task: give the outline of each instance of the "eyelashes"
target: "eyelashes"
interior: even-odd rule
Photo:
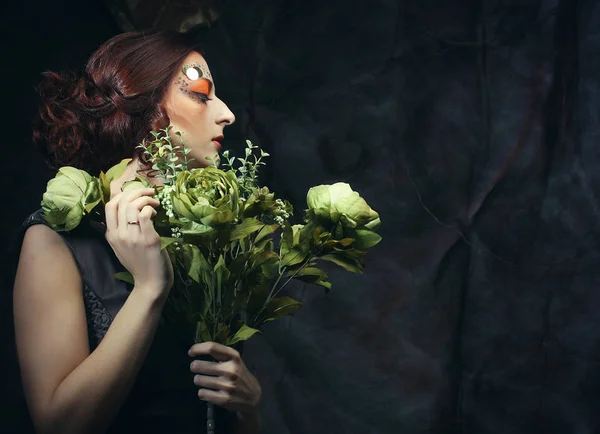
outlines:
[[[180,91],[187,95],[199,103],[206,104],[207,102],[213,100],[207,95],[210,91],[210,87],[205,80],[200,80],[200,82],[194,83],[191,87],[189,82],[184,80],[183,78],[179,77],[176,83],[179,87]]]
[[[199,100],[203,103],[205,104],[209,101],[212,101],[212,99],[206,94],[205,93],[192,91],[191,94],[195,96]]]

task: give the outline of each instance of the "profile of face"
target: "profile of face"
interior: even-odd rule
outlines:
[[[179,138],[174,134],[180,131],[182,141],[191,151],[189,156],[195,160],[190,163],[189,167],[205,167],[213,164],[206,157],[214,158],[222,148],[220,142],[224,136],[223,131],[226,125],[230,125],[235,121],[235,117],[227,105],[216,96],[214,82],[207,64],[202,55],[197,52],[193,52],[187,56],[176,75],[171,82],[163,100],[163,106],[170,119],[172,139],[175,143],[179,143]]]

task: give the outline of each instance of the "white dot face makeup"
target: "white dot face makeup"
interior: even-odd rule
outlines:
[[[185,70],[185,74],[188,78],[190,80],[194,81],[200,78],[200,72],[195,68],[191,67]]]
[[[194,63],[192,64],[187,64],[183,66],[182,71],[190,81],[195,81],[202,77],[207,78],[212,81],[212,77],[210,71],[201,64],[199,63]]]

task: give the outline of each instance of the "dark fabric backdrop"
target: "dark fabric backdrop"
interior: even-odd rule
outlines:
[[[346,180],[381,213],[383,242],[368,255],[366,273],[356,277],[329,267],[334,289],[328,296],[316,287],[294,285],[289,292],[306,304],[296,316],[271,324],[247,345],[244,358],[263,384],[264,433],[463,433],[467,434],[600,433],[600,225],[600,146],[600,57],[600,8],[595,0],[471,0],[269,1],[227,1],[223,14],[211,29],[200,33],[220,96],[229,104],[239,120],[227,133],[226,145],[239,150],[247,136],[272,154],[265,181],[301,209],[309,185]],[[31,144],[29,125],[36,103],[33,87],[43,69],[79,68],[99,44],[120,31],[103,3],[61,1],[14,4],[4,16],[3,165],[3,271],[9,282],[12,248],[18,224],[37,207],[47,179],[44,167]],[[2,291],[3,394],[3,433],[25,429],[22,397],[18,390],[10,316],[10,287]]]

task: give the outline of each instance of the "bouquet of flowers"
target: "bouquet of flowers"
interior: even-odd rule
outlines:
[[[379,215],[346,182],[312,187],[307,194],[307,206],[301,224],[290,224],[293,206],[258,183],[258,172],[268,154],[248,141],[244,158],[235,158],[226,151],[206,168],[188,169],[190,150],[182,144],[174,144],[167,129],[152,133],[153,139],[139,145],[164,183],[154,188],[161,205],[154,220],[155,228],[161,236],[161,247],[167,250],[175,272],[175,283],[165,304],[164,313],[172,321],[180,325],[194,342],[213,341],[226,345],[232,345],[250,338],[266,323],[294,313],[302,303],[279,293],[293,278],[322,286],[327,292],[331,287],[326,272],[318,266],[321,260],[331,262],[352,273],[363,273],[365,250],[379,243],[381,238],[376,232],[380,224]],[[124,161],[96,177],[73,167],[62,167],[55,178],[49,181],[42,203],[44,216],[49,225],[58,231],[71,231],[86,217],[103,220],[103,207],[110,199],[110,182],[120,176],[130,160]],[[151,186],[146,179],[139,177],[124,184],[122,190]],[[131,274],[120,273],[116,277],[133,283]]]

